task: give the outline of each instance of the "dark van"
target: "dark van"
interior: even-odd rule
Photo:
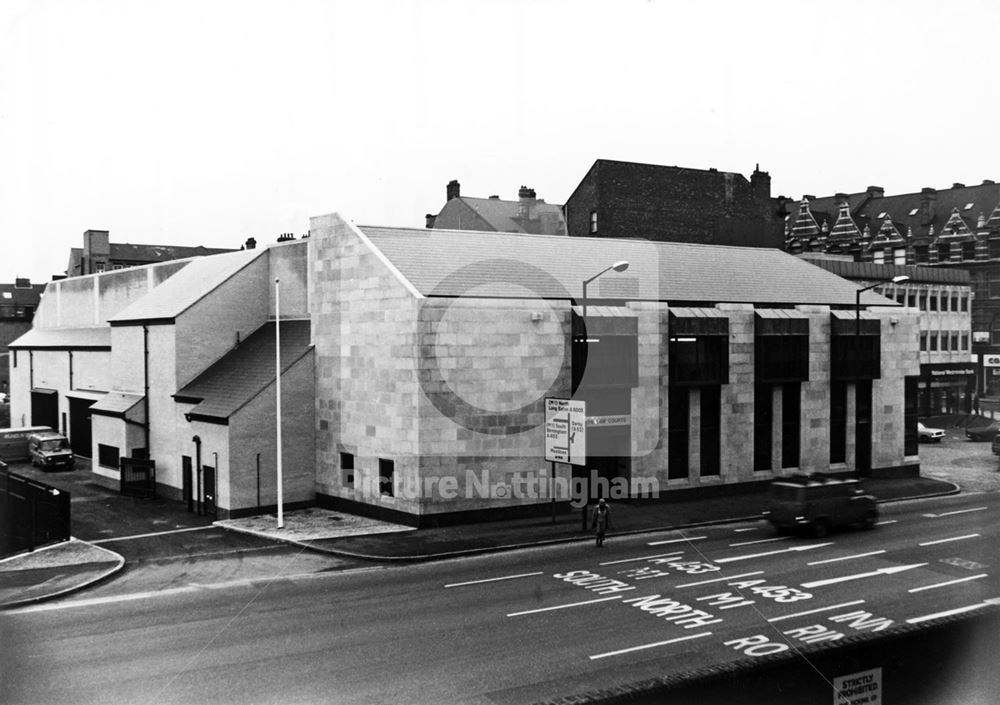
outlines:
[[[32,426],[0,429],[0,460],[10,463],[15,462],[26,461],[30,459],[29,446],[29,438],[34,434],[53,430],[49,427],[43,426]]]
[[[72,469],[75,462],[74,455],[65,436],[53,430],[48,430],[29,435],[28,449],[32,465],[41,467],[46,470],[63,469]]]
[[[814,476],[795,476],[771,482],[767,506],[764,516],[777,530],[810,529],[818,537],[825,537],[833,527],[855,525],[870,529],[875,526],[878,516],[877,506],[875,497],[865,492],[856,479],[830,479]]]

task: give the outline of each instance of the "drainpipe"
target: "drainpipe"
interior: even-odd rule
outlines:
[[[150,407],[149,396],[150,392],[149,379],[149,357],[148,326],[143,324],[144,348],[144,414],[145,418],[144,423],[146,458],[151,460],[150,431]],[[199,474],[200,472],[200,463],[199,465]]]
[[[197,480],[196,485],[197,487],[196,492],[197,514],[202,515],[201,481],[202,475],[201,448],[201,441],[200,436],[195,435],[192,439],[196,446],[196,474]]]
[[[34,389],[33,372],[33,350],[29,350],[29,390]]]
[[[69,349],[68,353],[69,369],[69,383],[68,387],[71,392],[73,389],[73,351]]]

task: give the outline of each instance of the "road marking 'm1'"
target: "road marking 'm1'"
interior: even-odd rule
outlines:
[[[573,603],[517,612],[507,614],[506,617],[512,617],[562,609],[608,601],[622,599],[619,594],[614,596],[606,597],[597,599]]]
[[[732,580],[763,574],[765,571],[755,571],[741,574],[722,577],[718,578],[695,582],[677,585],[676,588],[683,588],[703,585],[707,584]]]
[[[972,534],[925,542],[918,544],[920,546],[926,546],[949,542],[953,541],[962,540],[970,538],[978,537],[981,535],[978,533]]]
[[[599,563],[600,566],[614,565],[615,564],[660,558],[671,557],[678,557],[683,555],[683,551],[676,551],[666,554],[659,554],[648,556],[604,562]]]
[[[908,592],[913,593],[960,583],[987,577],[987,574],[979,574],[977,575],[948,581],[909,589]]]
[[[937,514],[930,513],[922,515],[925,517],[932,518],[937,518],[972,512],[987,510],[987,507],[977,507],[974,508],[959,510]]]
[[[693,537],[687,537],[678,539],[650,542],[646,545],[652,546],[669,544],[674,543],[679,543],[691,541],[702,540],[708,538],[705,536],[695,536]]]
[[[654,648],[660,646],[667,645],[684,641],[708,636],[712,636],[711,632],[696,634],[664,641],[647,644],[595,655],[588,657],[593,660],[623,654],[645,649]]]
[[[768,622],[775,622],[798,617],[817,613],[862,604],[866,601],[862,599],[858,600],[825,607],[767,619]]]
[[[858,558],[865,557],[887,553],[884,549],[871,552],[839,557],[810,562],[806,564],[810,566]]]
[[[534,572],[532,573],[520,574],[486,579],[471,581],[449,584],[444,585],[444,588],[449,588],[476,584],[515,579],[524,577],[528,577],[542,575],[542,572]]]

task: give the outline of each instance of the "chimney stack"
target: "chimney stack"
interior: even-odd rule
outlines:
[[[866,188],[867,195],[871,198],[884,198],[884,188],[880,186],[871,185]]]
[[[252,237],[248,237],[245,243],[245,250],[252,250],[256,248],[256,240]]]
[[[456,180],[452,180],[447,184],[446,191],[447,201],[460,197],[460,183]]]
[[[519,190],[518,197],[519,195],[519,200],[523,201],[528,200],[532,201],[536,199],[536,192],[532,189],[522,185]]]
[[[965,184],[958,182],[954,182],[952,188],[955,189],[965,188]]]
[[[433,228],[437,217],[433,214],[427,213],[429,214],[425,214],[425,228],[429,229]]]

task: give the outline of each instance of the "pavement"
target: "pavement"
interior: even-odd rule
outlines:
[[[316,508],[285,512],[281,530],[274,514],[218,522],[187,512],[182,504],[162,500],[144,501],[122,496],[95,484],[86,466],[69,473],[44,474],[24,466],[10,468],[71,492],[73,524],[99,528],[101,534],[154,536],[213,525],[271,540],[295,544],[315,551],[373,561],[422,561],[550,544],[593,540],[589,532],[582,532],[580,510],[558,512],[555,518],[541,517],[419,529]],[[112,578],[125,567],[125,558],[92,542],[74,539],[0,559],[0,609],[9,609],[63,596]],[[1000,472],[987,444],[965,442],[963,429],[969,420],[938,416],[933,421],[949,433],[944,444],[921,446],[921,477],[862,480],[862,486],[882,503],[963,492],[1000,491]],[[765,503],[765,493],[761,490],[693,499],[613,502],[610,536],[668,530],[709,524],[759,519]]]

